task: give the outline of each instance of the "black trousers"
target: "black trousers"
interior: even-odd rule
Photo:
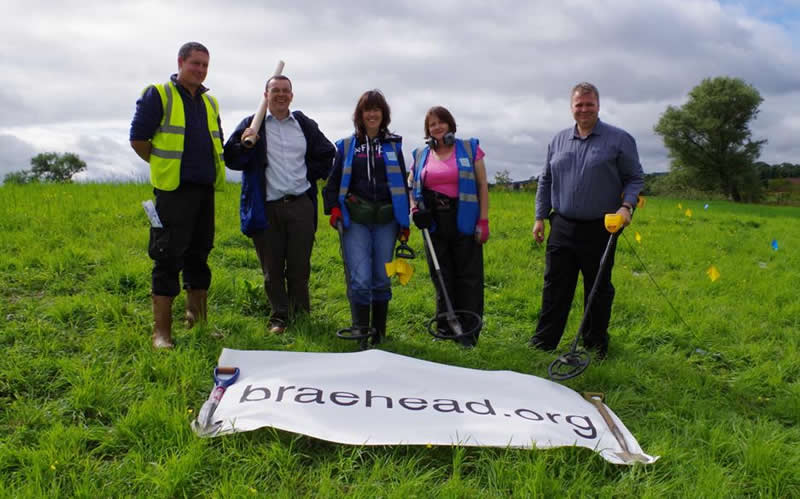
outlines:
[[[440,267],[447,292],[454,310],[465,310],[473,312],[482,318],[484,309],[484,272],[482,246],[476,242],[473,235],[465,235],[458,232],[457,225],[457,212],[455,208],[447,210],[434,210],[435,231],[430,234],[432,242]],[[436,315],[446,313],[445,300],[436,274],[431,256],[426,245],[426,252],[431,278],[436,290]],[[465,331],[475,328],[478,324],[462,322],[462,327]],[[468,340],[464,343],[475,345],[481,330],[478,328],[472,340]],[[447,322],[440,320],[438,327],[443,330],[448,330]]]
[[[152,291],[153,295],[176,296],[180,291],[179,276],[182,272],[184,289],[208,290],[211,280],[211,272],[207,262],[209,253],[213,247],[215,228],[215,201],[213,185],[181,184],[175,191],[154,190],[156,210],[164,228],[151,228],[148,252],[154,263],[152,274]]]
[[[307,195],[303,194],[296,197],[266,203],[267,230],[252,235],[253,241],[262,269],[267,297],[271,308],[271,319],[285,323],[295,312],[310,312],[310,302],[308,285],[310,276],[310,261],[315,235],[315,206]]]
[[[606,231],[602,219],[585,222],[570,220],[554,213],[550,218],[550,234],[548,238],[546,252],[546,263],[541,313],[535,335],[543,342],[543,346],[553,348],[557,346],[563,334],[574,295],[579,270],[583,274],[584,296],[584,314],[591,289],[597,276],[601,259],[609,239],[610,234]],[[591,345],[600,343],[608,339],[607,331],[615,292],[611,280],[614,258],[613,252],[609,257],[608,268],[591,306],[583,336],[584,342]]]

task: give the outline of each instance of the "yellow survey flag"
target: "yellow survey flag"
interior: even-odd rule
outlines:
[[[686,208],[688,209],[685,211],[685,215],[690,218],[692,217],[692,213],[691,209]]]
[[[637,243],[641,244],[641,240],[642,238],[639,232],[635,232],[635,239]]]
[[[712,282],[713,282],[720,278],[720,273],[713,264],[707,269],[706,273],[709,277]]]

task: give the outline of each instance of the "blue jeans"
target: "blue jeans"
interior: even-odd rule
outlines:
[[[368,305],[373,302],[388,302],[391,298],[391,283],[386,271],[385,264],[393,259],[394,245],[398,231],[398,224],[394,221],[387,224],[361,224],[351,221],[350,225],[344,232],[343,240],[344,248],[344,255],[350,277],[348,296],[351,302],[357,305]]]

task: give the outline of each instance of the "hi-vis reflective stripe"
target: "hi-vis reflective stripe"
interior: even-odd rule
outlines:
[[[218,115],[219,113],[215,100],[215,99],[209,97],[204,94],[203,97],[207,100],[208,100],[210,104],[213,109],[215,114]]]
[[[399,166],[399,164],[397,165],[393,165],[387,166],[387,172],[390,173],[402,174],[402,172]]]
[[[340,197],[346,196],[349,189],[349,186],[345,185],[340,185],[340,189],[339,194]],[[352,166],[347,166],[343,167],[342,172],[342,176],[350,176],[352,173]],[[347,152],[344,153],[347,154]]]
[[[159,127],[158,131],[162,133],[169,133],[181,135],[185,135],[185,129],[186,128],[172,125],[164,125]]]
[[[474,175],[472,171],[465,171],[461,170],[463,171],[459,171],[459,177],[462,178],[471,179],[475,176]]]
[[[182,155],[182,151],[172,151],[164,150],[154,147],[152,147],[151,151],[151,155],[166,159],[181,159]]]
[[[401,187],[392,187],[390,190],[392,195],[404,195],[407,193],[406,192],[405,188]]]
[[[463,193],[459,194],[459,200],[464,201],[474,202],[478,202],[478,198],[477,195],[473,194],[468,194]]]
[[[173,103],[173,99],[174,97],[168,83],[162,85],[166,95],[166,102],[164,114],[165,116],[165,120],[163,125],[159,127],[158,131],[162,133],[169,133],[181,135],[185,135],[185,127],[174,125],[171,123]]]

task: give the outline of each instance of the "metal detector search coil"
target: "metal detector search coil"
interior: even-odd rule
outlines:
[[[466,310],[454,310],[450,299],[447,293],[446,287],[439,263],[430,236],[428,228],[422,230],[424,240],[434,268],[435,274],[440,285],[441,292],[445,303],[445,312],[438,314],[429,321],[427,327],[428,332],[437,339],[441,339],[458,341],[462,339],[466,339],[471,337],[482,328],[483,323],[480,315],[474,312]],[[448,334],[440,332],[438,328],[438,320],[445,319],[449,327],[453,334]],[[462,323],[465,318],[471,318],[474,325],[471,329],[465,331],[462,327]]]

